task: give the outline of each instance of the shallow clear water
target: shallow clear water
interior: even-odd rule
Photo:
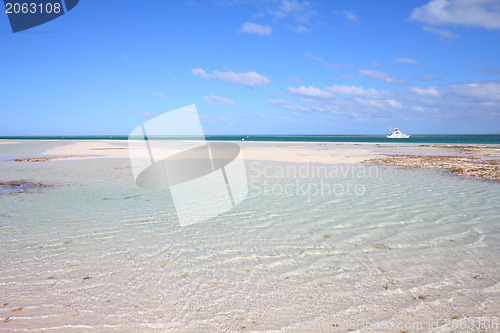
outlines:
[[[425,332],[429,322],[440,320],[437,331],[450,331],[446,324],[453,316],[494,320],[500,312],[500,185],[496,183],[459,177],[435,170],[413,170],[364,164],[323,166],[319,165],[246,161],[249,190],[248,197],[234,209],[208,221],[181,228],[177,222],[173,204],[164,191],[140,189],[134,184],[128,159],[108,159],[32,163],[11,161],[12,147],[0,147],[0,181],[24,180],[50,185],[33,191],[0,195],[0,330],[58,330],[62,332],[80,332],[88,329],[130,331],[237,331],[246,330],[303,331],[308,328],[341,331],[336,327],[352,320],[368,320],[372,322],[422,322]],[[16,150],[20,156],[39,150],[42,143],[25,143]]]

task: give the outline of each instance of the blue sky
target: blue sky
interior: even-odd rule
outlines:
[[[465,133],[500,133],[500,0],[349,1],[251,0],[149,1],[113,0],[101,1],[83,0],[70,12],[39,27],[12,34],[6,13],[0,15],[1,65],[0,135],[126,135],[143,122],[167,111],[195,103],[206,134],[384,134],[388,127],[399,127],[410,134]]]

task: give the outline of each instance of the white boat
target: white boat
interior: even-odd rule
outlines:
[[[410,136],[411,135],[405,134],[403,134],[399,129],[395,128],[388,136],[387,134],[387,138],[409,138]]]

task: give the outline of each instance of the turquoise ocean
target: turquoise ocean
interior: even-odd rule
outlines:
[[[374,142],[378,143],[391,142],[395,142],[394,139],[389,139],[384,135],[206,135],[205,138],[210,141],[239,141],[243,139],[247,141],[251,141],[278,142],[282,141],[299,142]],[[500,134],[466,135],[413,135],[409,138],[404,140],[404,142],[411,143],[426,143],[463,144],[500,144]],[[0,136],[0,140],[3,139],[17,140],[24,139],[47,140],[127,140],[129,136],[121,135],[102,135],[98,136]],[[172,136],[168,139],[186,140],[193,139],[198,140],[200,137],[177,136],[179,137]],[[162,139],[168,138],[166,137],[159,137]]]

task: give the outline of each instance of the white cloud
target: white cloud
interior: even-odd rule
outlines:
[[[436,34],[442,37],[449,38],[456,38],[459,36],[447,30],[431,27],[426,25],[427,26],[423,26],[423,30],[428,32]]]
[[[456,120],[460,118],[467,122],[479,119],[489,119],[490,122],[498,121],[498,111],[500,108],[500,81],[483,81],[481,82],[473,82],[462,84],[453,84],[441,86],[439,91],[433,87],[421,88],[413,87],[405,91],[399,92],[399,96],[405,103],[406,109],[425,113],[427,117],[436,118],[442,121],[448,119]],[[415,119],[419,118],[419,114],[413,114]],[[420,98],[422,96],[435,98]]]
[[[310,86],[309,87],[301,86],[297,88],[291,87],[287,87],[287,91],[293,95],[305,97],[319,98],[323,99],[332,97],[332,94],[324,90]]]
[[[297,96],[306,106],[293,105],[290,101],[279,99],[266,101],[266,103],[274,105],[285,110],[314,112],[318,112],[332,114],[340,114],[347,115],[347,113],[356,112],[360,114],[372,113],[376,111],[385,112],[389,110],[399,110],[403,108],[403,104],[396,95],[395,93],[383,90],[367,89],[355,86],[343,86],[335,85],[321,89],[311,86],[306,87],[302,86],[297,88],[289,87],[286,90],[292,95]]]
[[[147,118],[152,116],[152,113],[148,111],[144,110],[142,110],[134,112],[134,114],[140,115]]]
[[[152,93],[150,96],[155,97],[160,99],[164,99],[166,98],[164,94],[157,92]]]
[[[306,27],[302,25],[292,26],[294,25],[287,25],[288,28],[298,33],[303,33],[311,31],[311,29]]]
[[[480,27],[488,29],[500,29],[500,8],[498,0],[432,0],[425,5],[414,9],[410,18],[434,26],[455,25],[463,25]]]
[[[193,75],[202,77],[202,78],[206,79],[210,78],[209,74],[206,73],[203,69],[199,68],[194,68],[196,69],[192,69],[192,71]]]
[[[280,115],[274,115],[271,117],[280,121],[285,122],[293,123],[295,122],[292,118]]]
[[[402,103],[393,99],[377,100],[369,99],[357,98],[350,104],[356,107],[354,108],[365,107],[373,109],[401,109],[403,105]]]
[[[396,58],[395,61],[401,63],[412,64],[416,65],[420,63],[418,61],[411,58],[406,57],[402,57],[400,58]]]
[[[250,22],[245,22],[241,27],[241,31],[245,32],[245,33],[261,35],[267,35],[267,36],[271,35],[272,31],[271,27],[267,25],[262,25]]]
[[[345,10],[342,13],[347,20],[355,23],[359,23],[359,16],[357,16],[354,12]]]
[[[476,71],[485,73],[491,75],[500,75],[500,69],[499,67],[493,68],[495,67],[476,67]]]
[[[237,104],[233,101],[227,98],[219,96],[213,95],[209,95],[211,96],[207,96],[201,97],[201,99],[210,104],[217,103],[228,105],[235,105]]]
[[[339,65],[334,63],[334,64],[328,62],[322,58],[306,51],[305,56],[310,59],[321,63],[327,67],[332,68],[338,68],[339,66]]]
[[[412,87],[410,90],[418,94],[419,95],[437,97],[438,97],[442,94],[436,89],[431,87],[428,88]]]
[[[354,76],[347,74],[342,74],[342,77],[347,80],[353,80],[354,78]]]
[[[401,102],[391,99],[387,99],[383,101],[388,104],[391,107],[395,109],[400,109],[404,106],[403,105]]]
[[[376,99],[383,98],[389,95],[389,92],[382,90],[369,89],[365,89],[361,87],[355,86],[343,86],[336,85],[329,87],[325,88],[325,90],[333,94],[339,94],[347,96],[352,96],[370,98]]]
[[[335,85],[321,88],[312,86],[288,87],[286,92],[290,95],[290,101],[286,98],[269,100],[265,102],[281,109],[315,117],[320,113],[331,115],[335,119],[349,119],[357,121],[370,121],[375,124],[379,124],[391,119],[400,117],[410,121],[420,122],[424,119],[442,124],[447,122],[460,120],[465,124],[481,119],[491,123],[498,123],[500,104],[500,80],[443,85],[436,87],[431,86],[415,87],[409,87],[405,89],[397,89],[393,91],[372,89],[359,86],[349,86]],[[295,95],[300,101],[300,105],[296,105],[291,101]]]
[[[361,74],[369,78],[383,81],[390,84],[405,84],[405,80],[397,79],[386,73],[374,70],[367,70],[363,69],[359,71],[360,73]]]
[[[293,82],[297,83],[301,81],[296,77],[291,76],[289,78],[288,76],[288,80],[291,82]]]
[[[434,81],[434,78],[432,76],[425,74],[423,76],[422,74],[419,78],[419,80],[426,81],[426,82],[430,82]]]
[[[215,118],[222,121],[226,121],[230,119],[229,118],[222,116],[218,116]]]
[[[309,1],[291,0],[281,0],[279,6],[275,9],[270,11],[271,15],[278,19],[284,18],[288,16],[292,16],[299,22],[307,22],[317,13],[311,9],[310,3]]]
[[[273,100],[266,100],[265,103],[270,104],[283,109],[291,111],[296,111],[303,112],[308,111],[308,109],[300,105],[294,104],[287,100],[277,99]]]
[[[342,95],[344,100],[346,98],[354,98],[374,100],[389,100],[394,93],[384,90],[366,89],[362,87],[352,86],[342,86],[334,85],[330,87],[326,87],[322,89],[310,86],[308,87],[303,86],[296,88],[292,87],[288,87],[287,90],[290,94],[304,98],[310,98],[320,100],[340,100],[337,95]],[[281,107],[290,102],[282,100],[275,100],[267,101],[265,102]]]
[[[473,99],[479,102],[496,101],[500,101],[500,82],[476,82],[465,84],[452,86],[452,90],[459,95],[464,98]]]
[[[214,70],[211,74],[206,72],[200,68],[196,68],[191,71],[195,76],[199,76],[204,79],[218,79],[224,81],[230,82],[236,84],[240,84],[252,88],[258,85],[267,85],[271,83],[269,79],[259,74],[254,71],[245,73],[237,73],[230,71],[225,72],[221,72]]]

